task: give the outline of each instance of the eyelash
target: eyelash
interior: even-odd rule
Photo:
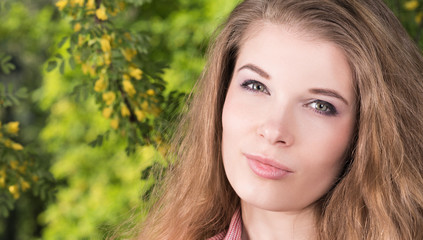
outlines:
[[[325,101],[319,100],[314,100],[314,101],[305,105],[311,107],[314,112],[327,116],[334,116],[338,113],[335,107],[331,104]],[[315,108],[320,107],[322,107],[323,104],[323,107],[326,107],[326,110],[319,110]]]
[[[241,85],[241,87],[249,91],[256,92],[262,92],[266,94],[269,94],[269,91],[268,91],[266,86],[262,83],[258,81],[254,80],[245,80]],[[256,89],[255,90],[254,85],[263,87],[262,88],[262,90]]]
[[[327,116],[334,116],[338,113],[336,109],[333,105],[328,102],[320,100],[315,100],[305,105],[312,108],[312,110],[319,114],[321,114]],[[258,81],[254,80],[245,80],[241,85],[241,87],[249,91],[251,91],[257,93],[262,92],[266,94],[270,94],[266,86],[262,83]],[[317,107],[324,107],[327,109],[325,110],[319,110],[315,108]],[[256,86],[261,86],[262,88],[261,90],[256,88],[258,87]]]

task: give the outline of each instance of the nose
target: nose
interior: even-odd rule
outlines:
[[[294,140],[294,125],[295,121],[293,118],[292,114],[290,114],[285,111],[271,111],[273,112],[268,112],[262,121],[257,128],[257,132],[258,136],[266,140],[269,144],[283,146],[289,146],[293,144]]]

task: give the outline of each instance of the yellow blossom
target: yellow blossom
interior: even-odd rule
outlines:
[[[86,5],[86,9],[88,10],[92,10],[96,8],[95,4],[95,0],[88,0]]]
[[[129,67],[129,75],[133,77],[138,80],[140,80],[142,77],[142,72],[143,74],[142,70],[141,70],[138,68],[133,67]]]
[[[56,7],[61,11],[65,8],[68,2],[68,0],[58,0],[60,1],[56,2]]]
[[[156,93],[155,92],[153,89],[150,89],[146,91],[146,94],[152,96]]]
[[[90,73],[89,74],[94,77],[96,74],[96,72],[94,68],[90,65],[83,63],[81,65],[83,73],[86,74]]]
[[[110,118],[111,115],[113,111],[114,110],[110,107],[106,107],[108,108],[104,108],[102,112],[103,117],[107,118],[106,119]]]
[[[96,9],[96,14],[97,18],[103,21],[107,20],[108,18],[107,14],[106,13],[106,9],[102,4],[99,9],[98,7],[97,11]]]
[[[154,116],[158,117],[161,112],[161,109],[157,107],[153,107],[151,110],[151,112]]]
[[[5,186],[5,177],[1,176],[0,179],[0,187],[4,188]]]
[[[104,55],[104,61],[106,65],[110,65],[111,63],[111,61],[110,52],[105,52]]]
[[[19,131],[19,122],[15,121],[13,122],[9,122],[9,123],[5,125],[6,132],[11,133],[9,134],[14,134],[16,135]]]
[[[10,161],[10,167],[15,170],[17,169],[19,164],[18,161],[14,160]]]
[[[123,74],[123,80],[126,81],[130,81],[130,79],[131,79],[129,75],[125,74]]]
[[[145,115],[141,110],[137,109],[135,109],[135,112],[134,112],[136,116],[138,121],[140,122],[144,120],[145,119]]]
[[[17,185],[11,185],[13,186],[9,186],[8,191],[9,189],[9,192],[13,195],[14,199],[18,199],[20,195],[19,194],[19,190]]]
[[[81,58],[82,57],[78,54],[77,54],[73,56],[75,57],[74,58],[77,63],[80,64],[82,63]]]
[[[132,38],[130,33],[129,32],[125,32],[124,35],[124,36],[127,40],[132,41]]]
[[[95,82],[94,90],[97,92],[101,92],[105,90],[107,86],[103,76],[101,75],[99,79]]]
[[[122,2],[119,2],[119,7],[122,12],[125,8],[126,6],[126,5],[124,1],[120,1]]]
[[[121,50],[122,54],[128,62],[131,62],[133,58],[137,53],[138,52],[134,49],[130,49],[126,48],[127,49],[123,49]]]
[[[126,80],[125,80],[121,83],[123,83],[123,88],[126,93],[131,97],[134,95],[135,95],[136,91],[133,85],[130,81]]]
[[[38,182],[39,178],[37,175],[33,175],[32,178],[32,179],[34,182]]]
[[[406,7],[404,8],[410,11],[414,10],[419,6],[419,2],[416,0],[410,0],[412,1],[407,1],[404,6]]]
[[[80,31],[82,27],[80,23],[76,23],[74,26],[74,32],[79,32]]]
[[[11,148],[18,151],[21,150],[23,150],[23,146],[21,144],[17,143],[12,143],[12,144]]]
[[[131,115],[129,110],[127,106],[124,104],[123,106],[122,104],[121,111],[121,115],[124,117],[129,116]]]
[[[110,37],[106,34],[105,35],[104,34],[100,40],[101,48],[103,52],[107,52],[111,51],[111,47],[110,40],[109,41]]]
[[[103,99],[103,101],[105,101],[107,105],[111,105],[114,101],[116,98],[116,94],[112,91],[108,91],[110,92],[103,93],[102,97]]]
[[[142,105],[141,103],[141,108],[144,110],[148,110],[149,106],[148,102],[147,101],[143,101]]]
[[[111,10],[113,9],[108,9],[108,11],[109,11],[111,16],[115,16],[119,13],[119,9],[115,8],[116,9]]]
[[[423,12],[419,12],[416,16],[415,18],[415,22],[419,24],[420,24],[423,18]]]
[[[84,0],[71,0],[71,5],[73,6],[77,4],[80,5],[81,8],[84,4]]]
[[[111,63],[111,61],[110,52],[105,52],[104,55],[104,61],[106,65],[110,65]]]
[[[12,142],[10,139],[7,139],[3,141],[3,143],[6,147],[11,148]]]
[[[25,174],[27,167],[26,165],[22,165],[18,167],[18,171],[22,174]]]
[[[22,191],[26,192],[25,191],[30,188],[30,184],[27,182],[23,180],[21,181],[21,185]]]
[[[96,60],[97,66],[101,66],[100,67],[104,65],[104,60],[103,56],[97,56]]]
[[[85,41],[85,37],[82,35],[78,35],[78,45],[81,46],[83,45]]]
[[[110,123],[110,126],[114,129],[116,130],[118,128],[119,124],[119,119],[117,118],[113,119],[112,119]]]

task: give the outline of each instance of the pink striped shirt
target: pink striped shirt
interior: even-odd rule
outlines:
[[[208,239],[209,240],[241,240],[242,229],[242,225],[241,214],[240,210],[237,210],[233,216],[231,220],[231,222],[227,231],[222,232]]]

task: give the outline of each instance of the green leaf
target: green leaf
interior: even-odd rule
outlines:
[[[28,97],[28,93],[27,88],[23,87],[21,88],[17,91],[16,90],[15,96],[16,96],[22,99],[25,98],[26,98]]]
[[[68,38],[68,36],[66,36],[62,38],[58,45],[58,48],[61,48],[64,44]]]
[[[60,53],[58,53],[54,55],[56,56],[54,57],[61,59],[62,61],[63,57]]]
[[[64,74],[65,66],[65,61],[62,61],[60,65],[60,68],[59,69],[61,74],[63,75]]]
[[[11,60],[13,58],[10,56],[6,55],[3,59],[2,57],[1,63],[4,64]]]
[[[104,136],[102,135],[98,135],[96,139],[88,144],[92,147],[94,147],[101,146],[103,143]]]
[[[73,57],[70,57],[68,61],[71,68],[73,70],[75,67],[76,66],[75,61]]]
[[[57,61],[53,60],[52,60],[48,62],[47,69],[46,68],[47,72],[51,72],[53,70],[57,67]]]

